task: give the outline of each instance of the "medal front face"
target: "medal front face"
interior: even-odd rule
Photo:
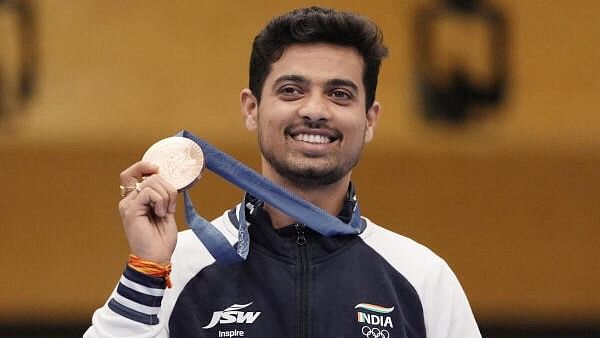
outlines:
[[[159,175],[172,185],[178,190],[180,190],[187,187],[199,178],[204,164],[204,156],[200,147],[193,141],[187,138],[175,136],[163,139],[152,145],[145,153],[142,158],[142,161],[146,161],[154,164],[159,167]]]

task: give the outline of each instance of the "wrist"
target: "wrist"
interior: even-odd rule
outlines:
[[[172,287],[170,276],[171,270],[171,264],[169,263],[164,264],[155,262],[150,260],[143,259],[133,254],[130,254],[128,260],[128,267],[134,270],[147,276],[164,279],[167,287],[170,288]]]
[[[130,256],[134,256],[140,259],[158,264],[158,265],[165,266],[170,264],[171,255],[166,253],[162,250],[150,249],[143,250],[138,250],[130,249]],[[131,244],[130,247],[131,249]]]

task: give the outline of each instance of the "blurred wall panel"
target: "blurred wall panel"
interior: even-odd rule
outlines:
[[[391,54],[383,66],[378,94],[384,108],[374,141],[368,147],[355,175],[365,214],[377,222],[424,243],[448,260],[461,280],[480,321],[573,323],[600,319],[600,294],[595,290],[600,281],[600,231],[600,95],[600,67],[595,62],[600,55],[600,2],[593,0],[493,1],[509,18],[511,75],[508,99],[495,116],[458,126],[431,124],[422,119],[416,99],[413,49],[415,10],[430,1],[322,1],[323,5],[354,10],[366,14],[381,25]],[[0,176],[3,196],[0,211],[4,240],[0,247],[0,263],[6,273],[0,282],[0,322],[89,320],[93,309],[102,305],[118,279],[128,251],[117,213],[119,172],[141,156],[147,145],[180,129],[189,129],[259,170],[255,135],[245,132],[239,114],[238,91],[247,84],[247,65],[252,38],[270,16],[292,9],[292,3],[271,1],[100,1],[37,0],[39,23],[39,91],[28,111],[0,135]],[[209,173],[192,191],[202,214],[213,217],[239,200],[242,192]],[[313,5],[299,0],[293,6]]]

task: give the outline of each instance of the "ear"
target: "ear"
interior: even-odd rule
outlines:
[[[377,122],[381,107],[380,103],[378,101],[374,101],[373,105],[368,109],[366,115],[367,121],[367,125],[364,138],[365,143],[369,142],[373,139],[374,135],[374,130]]]
[[[246,128],[251,131],[256,130],[257,126],[257,122],[258,102],[256,98],[250,89],[247,88],[242,90],[240,96],[242,117],[245,123]]]

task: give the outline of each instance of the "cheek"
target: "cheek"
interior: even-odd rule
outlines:
[[[276,135],[280,133],[284,130],[287,125],[287,120],[283,117],[267,116],[263,115],[259,115],[259,119],[258,122],[259,126],[265,134]]]
[[[269,144],[269,146],[275,146],[282,141],[276,139],[280,133],[281,128],[279,123],[275,120],[264,118],[258,120],[258,127],[259,135],[262,141]]]
[[[367,123],[366,119],[357,119],[353,121],[347,125],[346,130],[348,138],[352,139],[352,142],[359,142],[361,143],[365,141],[366,134],[364,133],[367,129]]]

